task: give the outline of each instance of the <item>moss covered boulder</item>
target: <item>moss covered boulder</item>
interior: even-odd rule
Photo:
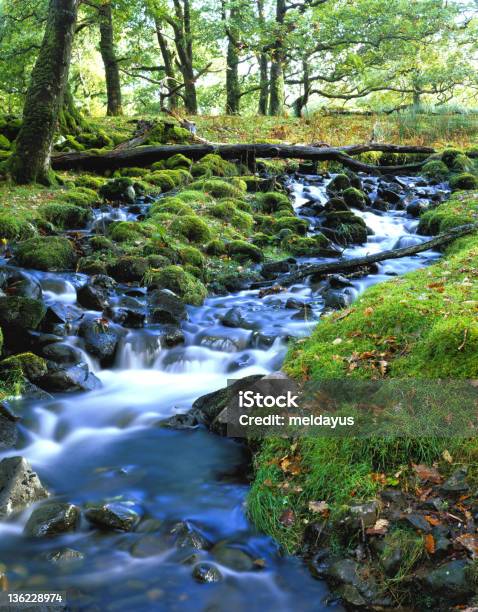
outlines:
[[[24,267],[47,271],[68,270],[74,268],[77,259],[76,254],[71,243],[67,238],[61,237],[47,236],[49,237],[35,237],[22,242],[18,244],[15,250],[15,260],[19,265]]]
[[[478,188],[478,179],[475,175],[468,173],[462,173],[452,177],[450,181],[450,186],[453,191],[462,190],[472,190]]]
[[[191,168],[193,161],[182,154],[179,153],[174,155],[166,160],[165,165],[167,169],[174,169],[183,168],[187,170]]]
[[[9,296],[4,297],[0,297],[0,326],[5,330],[11,331],[12,328],[27,329],[36,329],[43,319],[46,313],[46,307],[41,301],[34,299],[25,297]]]
[[[223,159],[219,155],[213,154],[206,154],[200,161],[193,165],[191,172],[194,177],[209,177],[213,176],[222,177],[228,177],[237,175],[238,171],[236,165]]]
[[[440,160],[431,160],[424,165],[421,173],[427,178],[436,180],[443,181],[447,179],[450,171],[446,164]]]
[[[207,223],[197,215],[185,215],[176,218],[171,224],[170,229],[173,234],[179,235],[194,243],[203,243],[208,241],[211,236],[211,231]]]
[[[350,178],[345,174],[337,174],[329,183],[326,188],[327,193],[330,195],[334,195],[339,194],[343,192],[352,186]]]
[[[110,180],[99,188],[99,194],[105,201],[112,202],[122,201],[131,202],[135,201],[136,193],[133,184],[132,178],[122,177]]]
[[[202,304],[207,295],[207,291],[202,282],[186,271],[181,266],[171,265],[157,271],[153,271],[148,275],[145,281],[149,289],[168,289],[184,300],[186,303],[198,306]]]
[[[293,214],[293,207],[289,199],[286,194],[278,192],[267,192],[258,194],[257,199],[259,207],[262,212],[267,214],[276,213]]]
[[[244,191],[238,186],[220,179],[203,179],[201,180],[195,181],[189,185],[189,189],[194,190],[203,191],[211,196],[215,198],[242,198]]]
[[[263,261],[264,257],[262,250],[256,246],[244,240],[233,240],[227,244],[227,250],[230,257],[240,262],[251,261],[259,263],[259,262]]]
[[[367,197],[364,192],[360,190],[353,187],[349,187],[343,191],[342,196],[345,202],[349,206],[363,211],[366,207],[368,202]]]
[[[124,256],[119,258],[113,263],[109,264],[107,268],[109,274],[116,280],[120,282],[138,282],[142,281],[149,267],[148,259],[144,257],[134,256]]]
[[[57,227],[64,229],[75,229],[84,228],[92,217],[90,210],[71,204],[58,204],[53,203],[45,205],[40,211],[43,217]]]
[[[292,235],[285,238],[282,243],[283,247],[289,251],[293,255],[299,257],[319,257],[332,256],[337,254],[329,239],[319,232],[313,236],[307,237],[300,237]]]
[[[22,240],[34,236],[36,232],[33,224],[26,220],[18,217],[16,214],[9,212],[0,212],[0,239],[15,240]]]
[[[33,383],[36,383],[40,378],[46,374],[48,370],[46,360],[30,352],[29,352],[16,355],[0,361],[0,372],[7,372],[13,370],[20,369],[23,376]]]

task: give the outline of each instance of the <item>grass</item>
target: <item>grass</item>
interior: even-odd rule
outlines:
[[[303,382],[327,380],[407,379],[478,378],[478,326],[476,317],[478,310],[478,236],[472,235],[454,242],[447,250],[444,258],[434,265],[369,288],[351,308],[324,317],[310,338],[298,341],[290,349],[283,368],[289,375]],[[328,501],[332,517],[348,502],[372,499],[385,482],[396,486],[394,474],[406,469],[410,462],[429,463],[440,460],[442,451],[447,450],[459,461],[476,460],[476,443],[460,437],[381,437],[377,435],[367,438],[338,438],[308,437],[295,440],[267,439],[255,459],[256,474],[249,498],[249,512],[258,527],[274,536],[289,551],[297,551],[305,526],[315,517],[309,510],[310,501]],[[460,192],[434,210],[441,224],[446,217],[446,227],[461,224],[464,220],[475,220],[478,213],[478,192]],[[417,414],[424,426],[435,418],[431,406]],[[460,394],[450,399],[449,414],[459,415],[461,399]],[[280,518],[285,508],[293,510],[295,520],[293,524],[284,525]],[[377,480],[376,473],[385,476]]]

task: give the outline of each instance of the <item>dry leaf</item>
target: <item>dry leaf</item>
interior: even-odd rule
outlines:
[[[451,464],[453,461],[452,457],[449,451],[448,450],[444,450],[442,454],[442,456],[443,460]]]
[[[373,527],[367,529],[366,532],[367,535],[384,535],[387,533],[389,525],[389,521],[386,519],[381,518],[383,519],[378,519]]]
[[[455,539],[455,541],[465,548],[471,555],[472,559],[478,558],[478,536],[473,534],[464,534]]]
[[[424,481],[428,481],[434,484],[440,484],[443,480],[441,476],[437,470],[433,467],[429,467],[423,464],[412,464],[413,469],[419,478]]]
[[[441,522],[438,518],[428,515],[427,514],[424,518],[429,524],[433,526],[437,526],[441,524]]]
[[[432,534],[427,534],[425,537],[424,542],[426,551],[430,554],[434,554],[436,549],[435,541],[434,538]]]
[[[321,514],[325,513],[329,511],[329,506],[327,502],[323,501],[311,501],[308,503],[308,507],[309,511],[316,513],[321,513]]]

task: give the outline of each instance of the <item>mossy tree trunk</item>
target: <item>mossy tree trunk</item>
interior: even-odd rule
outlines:
[[[32,73],[23,111],[23,124],[16,141],[16,148],[10,162],[10,174],[17,183],[39,182],[48,184],[52,182],[52,172],[50,166],[51,148],[67,81],[76,22],[79,0],[49,0],[47,20],[42,44]]]
[[[174,66],[174,58],[173,53],[162,30],[161,23],[159,19],[155,17],[155,28],[158,42],[163,60],[166,79],[165,78],[166,83],[165,87],[168,91],[167,98],[167,108],[173,110],[177,108],[179,99],[178,90],[178,83]]]
[[[223,19],[225,26],[227,41],[226,68],[226,114],[234,115],[239,114],[240,108],[240,99],[241,95],[239,79],[239,54],[238,50],[239,42],[239,31],[237,27],[238,10],[234,4],[231,5],[228,17],[224,2],[223,4]]]
[[[65,87],[62,106],[60,110],[58,122],[59,131],[63,134],[78,134],[92,129],[77,107],[75,103],[72,91],[69,83],[67,83]]]
[[[270,73],[270,91],[269,114],[272,116],[278,116],[282,115],[284,111],[285,97],[284,70],[285,54],[284,42],[283,38],[284,34],[283,30],[285,17],[287,9],[285,0],[276,0],[276,26],[277,30],[276,37],[272,50],[272,57]]]
[[[112,11],[111,1],[107,0],[101,3],[98,9],[99,13],[100,45],[100,50],[105,69],[105,73],[107,93],[107,115],[112,116],[118,116],[123,114],[122,103],[121,85],[119,72],[119,68],[114,46],[114,37]]]
[[[259,70],[259,89],[258,112],[259,115],[267,115],[269,99],[269,57],[264,49],[260,51],[258,56]],[[257,12],[259,27],[261,33],[265,32],[266,26],[264,8],[264,0],[257,0]]]
[[[306,106],[309,100],[311,87],[310,79],[309,66],[307,59],[302,60],[302,74],[303,72],[302,80],[303,92],[294,102],[294,115],[299,118],[302,116],[303,110]]]

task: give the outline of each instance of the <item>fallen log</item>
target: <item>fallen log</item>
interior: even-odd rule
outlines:
[[[277,278],[276,283],[283,285],[289,285],[310,276],[319,277],[335,273],[343,273],[350,272],[359,268],[368,266],[382,261],[410,256],[445,245],[455,239],[478,230],[478,223],[473,223],[460,226],[454,228],[445,233],[439,235],[418,245],[396,249],[389,250],[374,254],[352,259],[340,259],[333,262],[322,264],[313,264],[304,266],[296,271]]]
[[[155,162],[180,153],[194,160],[199,159],[209,153],[215,153],[226,159],[238,160],[251,165],[256,158],[273,158],[324,161],[336,161],[353,170],[374,174],[400,174],[417,172],[424,165],[425,161],[412,164],[396,166],[376,166],[360,162],[351,156],[363,152],[376,150],[384,152],[419,153],[428,154],[434,151],[428,147],[401,147],[397,145],[388,145],[368,143],[364,145],[354,145],[347,150],[333,147],[314,147],[298,145],[246,144],[227,144],[215,145],[211,144],[144,146],[119,150],[113,150],[103,154],[95,154],[84,152],[60,153],[52,156],[51,163],[54,170],[82,170],[97,171],[112,170],[132,166],[148,166]]]

